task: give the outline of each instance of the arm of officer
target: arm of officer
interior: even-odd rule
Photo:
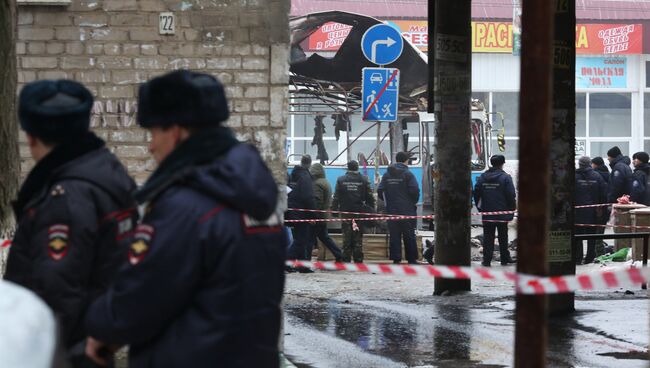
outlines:
[[[472,195],[473,195],[474,203],[476,205],[478,210],[480,211],[481,209],[479,206],[480,201],[481,197],[481,193],[482,185],[481,187],[482,177],[478,177],[476,181]]]
[[[373,210],[376,206],[375,199],[370,186],[369,181],[368,179],[364,177],[365,183],[365,201],[366,205],[373,208]]]
[[[624,175],[620,170],[615,168],[612,172],[609,185],[608,202],[611,203],[617,203],[617,193],[620,193],[620,189],[624,187]]]
[[[340,195],[340,190],[339,183],[337,180],[335,187],[335,189],[333,199],[331,205],[331,210],[334,211],[339,211],[340,207],[340,201],[339,199]]]
[[[409,173],[409,177],[407,185],[408,189],[409,195],[414,204],[417,204],[418,200],[419,200],[420,192],[419,186],[415,177],[410,171]]]
[[[35,252],[34,264],[32,275],[34,291],[45,300],[55,313],[63,326],[64,339],[68,340],[70,332],[80,321],[88,296],[86,292],[95,253],[94,247],[98,222],[95,205],[72,185],[59,185],[54,187],[48,205],[37,213],[29,248]]]
[[[386,174],[383,175],[382,178],[379,185],[378,184],[377,192],[378,198],[384,201],[385,182],[385,180]]]
[[[506,181],[505,189],[509,207],[509,210],[515,210],[516,208],[516,193],[513,182],[512,177],[508,175]]]
[[[186,306],[193,290],[199,279],[201,254],[199,243],[198,227],[199,223],[194,209],[182,197],[159,199],[154,208],[137,228],[128,255],[128,263],[121,269],[109,290],[92,304],[86,315],[86,325],[89,335],[101,341],[122,344],[141,343],[160,333],[175,315]]]

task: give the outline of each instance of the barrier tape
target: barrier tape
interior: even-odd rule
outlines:
[[[295,260],[288,260],[285,264],[290,267],[301,268],[308,268],[333,271],[347,271],[388,275],[434,277],[452,279],[478,279],[513,282],[518,294],[534,295],[567,293],[578,291],[588,291],[617,288],[638,285],[650,282],[650,268],[632,268],[588,274],[545,277],[521,274],[513,272],[482,267],[419,265],[371,264],[357,263],[315,262]]]
[[[309,209],[291,208],[286,209],[292,211],[309,212],[320,213],[339,214],[362,215],[368,216],[372,213],[364,212],[366,213],[358,212],[337,211],[331,210],[321,210]],[[517,211],[493,211],[491,212],[487,212],[471,213],[472,216],[487,215],[517,214]],[[385,214],[386,217],[397,217],[402,215]]]

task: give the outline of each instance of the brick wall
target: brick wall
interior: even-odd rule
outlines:
[[[17,53],[20,85],[38,79],[70,78],[84,83],[96,96],[92,119],[92,128],[120,158],[138,182],[142,182],[154,167],[147,150],[148,134],[136,126],[135,115],[137,109],[136,96],[138,84],[170,70],[184,68],[208,72],[218,77],[226,86],[232,115],[227,124],[235,130],[239,138],[256,144],[280,183],[285,182],[284,149],[288,83],[288,15],[291,0],[73,0],[71,6],[19,6]],[[173,12],[176,20],[175,35],[159,35],[159,16],[160,12]],[[21,143],[21,166],[23,175],[34,165],[27,148]],[[21,134],[21,142],[26,138]]]

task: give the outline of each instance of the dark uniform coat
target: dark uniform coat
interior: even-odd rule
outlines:
[[[313,180],[309,170],[301,165],[295,166],[290,175],[288,185],[291,189],[291,191],[288,195],[288,208],[307,209],[316,209],[313,187]],[[286,217],[288,219],[308,219],[316,217],[314,213],[302,211],[288,211]]]
[[[607,186],[601,175],[590,167],[576,169],[575,180],[576,195],[575,200],[575,206],[599,204],[603,203],[606,199],[606,194]],[[575,212],[575,224],[597,224],[602,222],[602,208],[595,207],[593,208],[578,208]]]
[[[408,166],[402,163],[397,163],[389,166],[387,171],[383,176],[378,188],[378,197],[385,199],[386,210],[388,214],[396,214],[414,216],[417,210],[416,206],[420,195],[418,183],[414,175],[409,171]]]
[[[52,308],[59,320],[64,343],[67,348],[85,340],[87,333],[83,325],[83,315],[92,300],[105,291],[125,257],[128,244],[125,238],[135,225],[135,202],[130,194],[136,187],[124,168],[104,145],[103,141],[89,133],[86,137],[72,144],[60,145],[36,164],[23,185],[14,208],[19,223],[9,256],[5,278],[34,291]]]
[[[616,203],[618,198],[625,194],[631,194],[632,171],[630,167],[631,160],[626,156],[620,155],[609,164],[612,169],[610,175],[607,200],[610,203]]]
[[[337,211],[356,212],[370,213],[374,212],[375,201],[368,179],[357,171],[347,171],[346,174],[337,178],[334,197],[332,204],[332,209]],[[346,215],[344,217],[350,217]]]
[[[286,237],[276,214],[277,186],[270,172],[253,146],[237,142],[225,127],[213,132],[201,132],[185,141],[168,156],[136,197],[139,202],[148,202],[144,217],[137,229],[128,254],[128,262],[119,273],[113,286],[90,307],[86,320],[90,335],[102,341],[130,345],[130,368],[227,367],[279,367],[278,341],[280,331]]]
[[[501,169],[493,167],[478,177],[474,188],[473,195],[474,202],[480,212],[505,211],[513,211],[516,207],[516,193],[511,176]],[[502,215],[483,215],[483,220],[494,220],[511,221],[515,215],[511,214],[504,214]]]
[[[635,168],[632,178],[632,181],[630,197],[632,201],[642,204],[646,205],[646,206],[650,205],[650,182],[648,182],[650,179],[650,164],[645,163]]]

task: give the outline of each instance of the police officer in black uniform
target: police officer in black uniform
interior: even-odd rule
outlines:
[[[633,171],[630,199],[634,202],[646,205],[646,206],[650,205],[650,172],[649,155],[645,152],[636,152],[633,156],[634,173]]]
[[[345,175],[338,177],[336,183],[334,197],[332,203],[332,210],[339,211],[365,213],[375,213],[375,199],[372,193],[368,179],[359,173],[359,165],[357,161],[352,160],[347,163],[348,170]],[[342,262],[349,262],[352,260],[356,263],[362,263],[364,258],[363,247],[363,224],[356,223],[356,228],[351,221],[342,221],[343,249]],[[354,218],[363,217],[363,215],[340,214],[345,218]]]
[[[606,196],[607,186],[601,175],[591,167],[591,159],[586,156],[582,156],[578,162],[579,166],[575,173],[575,205],[579,206],[586,205],[603,204],[606,200]],[[602,217],[602,207],[589,207],[575,209],[575,224],[600,224]],[[584,260],[585,264],[593,262],[596,256],[595,246],[596,240],[589,240],[586,256]],[[595,234],[597,228],[585,226],[575,226],[575,234]],[[582,264],[583,248],[581,241],[576,244],[575,260],[576,264]]]
[[[515,210],[516,206],[516,193],[511,176],[504,171],[505,157],[502,155],[494,155],[489,159],[492,167],[481,175],[476,181],[473,193],[474,202],[480,212],[509,211]],[[508,249],[508,222],[513,220],[514,214],[500,214],[498,215],[482,215],[484,240],[482,265],[485,267],[490,267],[494,249],[494,243],[495,233],[498,229],[498,237],[499,243],[501,264],[506,265],[513,262]]]
[[[214,76],[186,71],[176,71],[151,80],[139,88],[138,123],[151,131],[152,138],[149,148],[159,166],[136,195],[137,202],[145,206],[144,217],[137,227],[128,252],[128,259],[111,288],[91,305],[86,316],[86,323],[90,337],[86,352],[99,363],[106,358],[99,351],[107,343],[113,345],[130,344],[129,368],[157,367],[280,367],[278,345],[281,320],[281,300],[283,291],[286,236],[276,212],[278,187],[256,148],[238,141],[230,129],[220,124],[228,118],[228,107],[223,86]]]
[[[416,178],[409,170],[407,165],[410,155],[406,152],[400,152],[396,154],[396,162],[388,167],[387,171],[383,176],[378,188],[378,197],[384,200],[388,214],[414,216],[416,215],[416,205],[420,196],[419,187]],[[413,264],[417,263],[418,254],[415,233],[416,223],[416,219],[407,219],[403,220],[388,220],[388,224],[390,240],[390,258],[395,264],[400,263],[402,258],[401,244],[403,238],[404,244],[405,253],[408,263]]]
[[[83,315],[92,300],[107,288],[119,266],[128,245],[124,239],[136,224],[135,204],[130,193],[135,189],[135,184],[117,159],[106,147],[102,140],[89,131],[90,113],[93,102],[92,94],[79,83],[67,80],[44,80],[27,84],[19,95],[19,120],[36,164],[23,183],[14,206],[18,226],[9,256],[5,278],[34,291],[52,308],[60,323],[62,342],[75,366],[86,366],[83,346],[87,333],[83,323]]]
[[[620,148],[614,145],[607,153],[609,163],[612,170],[610,174],[610,178],[608,184],[608,203],[616,203],[618,198],[624,195],[628,195],[631,193],[632,175],[632,171],[629,165],[631,162],[629,157],[622,155]]]

